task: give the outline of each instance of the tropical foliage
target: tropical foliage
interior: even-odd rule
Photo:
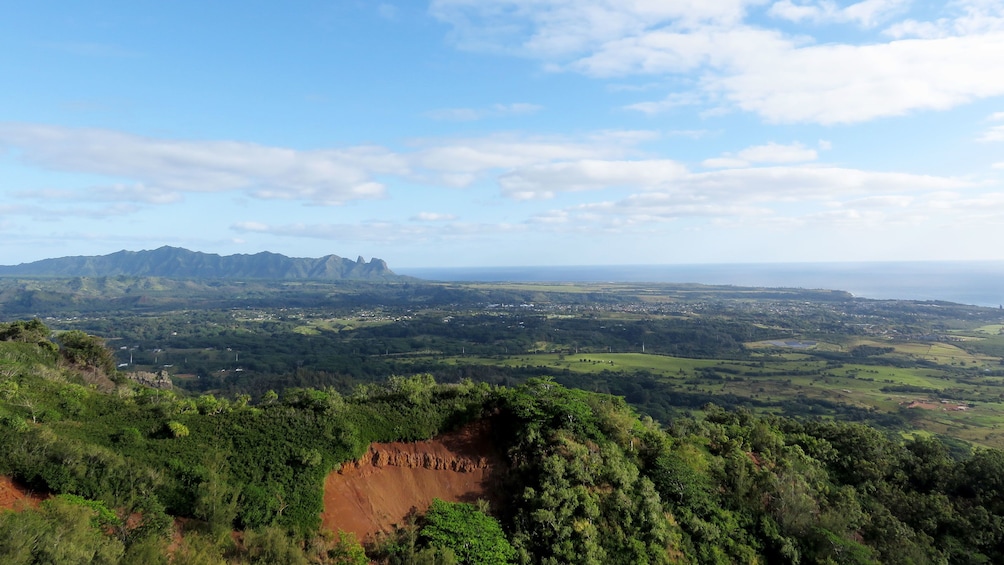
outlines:
[[[187,396],[118,379],[108,391],[88,380],[96,372],[111,372],[89,336],[60,334],[58,350],[43,323],[33,320],[0,326],[0,472],[39,492],[57,495],[37,508],[0,514],[0,562],[14,563],[362,563],[367,557],[352,536],[319,533],[323,478],[340,462],[359,457],[371,442],[424,439],[476,419],[488,419],[502,457],[500,490],[478,504],[435,502],[380,546],[369,546],[369,557],[391,563],[1004,563],[1004,453],[987,448],[963,453],[933,437],[888,436],[865,425],[818,419],[794,419],[705,406],[700,417],[675,419],[666,427],[637,413],[622,398],[567,388],[548,378],[533,378],[514,388],[468,382],[440,386],[428,375],[390,377],[343,394],[332,388],[294,388],[253,401],[248,397]],[[185,536],[168,551],[175,516],[186,519]]]

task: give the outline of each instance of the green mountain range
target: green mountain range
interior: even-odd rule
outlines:
[[[199,279],[262,279],[367,280],[392,280],[401,278],[390,270],[383,260],[374,258],[367,262],[361,257],[354,261],[331,254],[320,258],[295,258],[268,252],[224,256],[167,246],[155,250],[129,251],[125,250],[102,256],[77,256],[49,259],[12,266],[0,266],[0,276],[40,276],[73,277],[123,276]]]

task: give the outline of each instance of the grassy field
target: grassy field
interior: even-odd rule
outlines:
[[[500,358],[452,357],[441,361],[458,365],[474,364],[533,368],[595,375],[604,371],[630,378],[639,371],[644,371],[680,390],[698,391],[710,394],[730,394],[777,406],[804,398],[818,399],[869,410],[904,414],[916,428],[916,433],[944,434],[985,446],[1004,448],[1004,379],[997,377],[960,377],[958,362],[983,363],[983,358],[977,358],[950,344],[907,344],[896,344],[894,356],[911,356],[932,361],[946,367],[899,367],[874,364],[830,363],[799,352],[770,356],[761,361],[727,361],[683,358],[636,353],[580,354],[525,354]]]
[[[351,318],[331,318],[327,319],[311,320],[294,328],[293,332],[303,335],[317,335],[324,331],[337,333],[343,331],[350,331],[364,326],[385,325],[393,322],[393,319],[382,317],[353,317]]]

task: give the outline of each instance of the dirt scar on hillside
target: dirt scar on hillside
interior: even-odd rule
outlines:
[[[378,533],[394,531],[395,525],[402,525],[413,508],[423,513],[435,498],[455,502],[473,502],[480,498],[490,499],[494,484],[492,471],[501,467],[501,458],[492,446],[489,421],[480,421],[453,432],[447,433],[430,440],[414,442],[374,443],[360,460],[346,463],[326,477],[324,492],[324,509],[321,515],[323,528],[336,532],[340,530],[354,533],[360,541],[373,540]]]
[[[4,476],[0,476],[0,510],[10,510],[19,511],[28,508],[35,508],[48,497],[33,492],[23,487],[8,477]]]

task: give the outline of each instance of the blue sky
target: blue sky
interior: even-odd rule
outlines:
[[[434,0],[430,2],[298,1],[64,1],[0,2],[0,264],[173,245],[220,254],[272,251],[294,256],[381,257],[394,267],[910,260],[1004,260],[999,233],[1004,225],[1004,3],[988,0],[863,0]]]

